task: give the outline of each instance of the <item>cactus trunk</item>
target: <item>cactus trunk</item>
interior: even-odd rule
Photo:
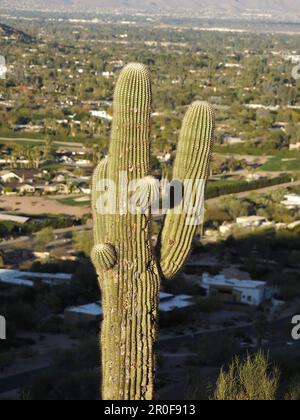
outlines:
[[[95,244],[91,257],[97,271],[102,292],[103,320],[101,337],[102,359],[102,398],[108,400],[152,400],[154,395],[155,363],[155,347],[157,334],[160,276],[171,277],[181,269],[189,251],[195,230],[186,227],[184,215],[175,216],[171,211],[167,216],[162,235],[164,241],[168,235],[169,229],[178,229],[177,253],[172,247],[169,257],[169,241],[156,253],[152,246],[151,235],[151,213],[150,198],[152,194],[153,182],[150,176],[150,144],[149,140],[151,107],[151,86],[150,75],[146,67],[140,64],[131,64],[122,71],[116,87],[114,99],[114,115],[110,149],[108,161],[101,162],[96,169],[93,177],[92,196]],[[191,177],[206,177],[212,144],[213,118],[210,108],[205,105],[195,104],[186,120],[180,142],[177,168],[191,167]],[[135,213],[130,212],[127,206],[127,197],[131,195],[127,185],[134,180],[140,181],[140,188],[143,198],[137,206]],[[185,170],[174,170],[179,179],[183,179],[186,174]],[[121,181],[126,178],[125,192],[121,187]],[[103,212],[103,202],[108,206],[108,212]],[[107,188],[107,181],[117,188]],[[161,263],[156,254],[160,254],[163,258]],[[114,203],[116,209],[109,208]],[[174,267],[170,260],[176,261]]]

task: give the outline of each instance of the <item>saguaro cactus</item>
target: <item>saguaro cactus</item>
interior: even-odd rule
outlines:
[[[178,215],[173,208],[168,211],[157,250],[153,249],[151,238],[151,211],[143,211],[142,206],[134,213],[127,211],[125,199],[120,187],[121,179],[125,175],[128,182],[139,179],[140,191],[147,191],[149,202],[154,183],[150,175],[150,144],[149,139],[152,95],[149,70],[141,64],[130,64],[121,73],[116,87],[114,99],[114,115],[109,156],[108,160],[100,162],[94,173],[92,200],[94,220],[94,234],[95,244],[91,257],[97,271],[102,292],[104,318],[101,337],[103,382],[102,397],[107,400],[134,400],[153,399],[153,391],[155,372],[155,347],[157,332],[160,280],[162,276],[170,279],[181,270],[188,256],[197,225],[186,222],[188,217],[184,210]],[[174,178],[182,182],[186,179],[200,179],[205,181],[207,177],[212,146],[214,119],[210,106],[205,103],[195,102],[189,109],[183,123],[174,171]],[[115,211],[109,211],[105,215],[99,209],[105,200],[109,202],[116,202]],[[103,180],[107,180],[117,187],[114,191],[104,186]],[[199,199],[192,187],[191,202]]]

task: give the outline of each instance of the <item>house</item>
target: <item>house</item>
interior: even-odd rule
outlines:
[[[296,150],[300,150],[300,142],[298,142],[294,144],[290,144],[289,148],[291,151]]]
[[[64,183],[59,184],[55,185],[56,190],[57,194],[66,195],[70,193],[70,189],[68,185]]]
[[[280,203],[290,209],[300,209],[300,194],[289,194],[285,196],[283,201]]]
[[[80,192],[84,193],[82,194],[90,195],[91,193],[91,188],[87,187],[80,187]]]
[[[290,55],[285,58],[293,64],[297,64],[300,63],[300,55],[292,54],[294,55]]]
[[[14,172],[10,171],[1,171],[0,174],[0,181],[4,183],[8,183],[14,181],[23,182],[23,179]]]
[[[67,308],[64,313],[65,321],[72,324],[82,322],[87,322],[98,321],[102,318],[103,314],[102,308],[100,302],[96,302],[85,305],[76,307]],[[159,310],[163,313],[172,312],[175,310],[181,310],[189,307],[195,304],[191,301],[192,297],[188,295],[173,295],[168,293],[160,292],[160,301]]]
[[[160,302],[159,309],[161,313],[171,312],[177,310],[181,310],[189,307],[193,305],[192,298],[192,296],[186,295],[174,295],[162,293],[160,295]]]
[[[83,182],[79,184],[78,183],[78,187],[81,193],[88,195],[92,194],[91,193],[91,189],[90,185],[84,182]]]
[[[234,228],[236,225],[233,223],[224,222],[219,228],[219,231],[221,235],[226,235],[230,233]]]
[[[243,67],[239,64],[235,63],[225,63],[225,68],[241,68]]]
[[[223,144],[232,145],[236,145],[243,144],[246,142],[239,137],[225,136],[223,140]]]
[[[18,192],[21,194],[34,194],[36,190],[36,188],[32,185],[28,184],[24,184],[19,187],[17,187]]]
[[[86,159],[80,159],[76,161],[76,165],[81,166],[88,166],[92,164],[92,162],[90,160]]]
[[[65,176],[62,174],[58,174],[54,179],[53,177],[53,182],[58,183],[63,183],[65,180]]]
[[[167,163],[171,162],[172,155],[170,154],[172,153],[166,153],[164,154],[158,155],[157,158],[159,161],[159,162],[163,163]]]
[[[288,128],[288,123],[284,122],[275,122],[272,126],[272,128],[276,129],[280,129],[281,131],[286,132],[287,126]]]
[[[235,223],[229,223],[225,222],[219,227],[219,231],[221,235],[225,235],[229,234],[232,230],[236,228],[249,229],[267,228],[270,227],[275,226],[275,222],[269,222],[266,218],[258,216],[247,216],[245,217],[241,217],[237,218]]]
[[[248,216],[246,217],[240,217],[236,219],[236,223],[238,227],[247,228],[257,228],[262,226],[266,224],[267,223],[267,219],[263,217],[257,216]]]
[[[36,191],[40,191],[44,194],[55,194],[57,191],[57,187],[55,185],[44,184],[40,185],[35,185]]]
[[[300,220],[299,220],[297,221],[296,221],[292,223],[288,224],[288,226],[287,226],[289,230],[293,230],[299,227],[300,227]]]
[[[102,73],[102,77],[109,79],[109,78],[114,76],[114,73],[112,72],[107,71],[103,71]]]
[[[248,175],[247,173],[246,180],[247,182],[251,182],[261,180],[259,179],[263,179],[265,178],[260,175],[261,174],[254,173],[249,173]]]
[[[93,303],[75,307],[67,308],[64,313],[64,318],[66,323],[71,324],[97,321],[101,319],[103,315],[102,306],[101,308],[100,302],[95,302],[97,303]]]
[[[73,276],[70,274],[59,273],[55,274],[49,273],[41,273],[20,271],[18,270],[0,269],[0,283],[8,284],[14,286],[18,286],[33,287],[41,283],[46,284],[53,287],[65,285],[70,283]]]
[[[2,213],[0,213],[0,222],[5,221],[10,221],[16,223],[23,224],[27,223],[30,219],[31,218],[25,217],[24,217],[13,215]]]
[[[62,156],[58,159],[59,164],[60,163],[64,163],[70,165],[74,164],[75,162],[71,157],[64,155]]]
[[[207,292],[207,295],[222,301],[226,302],[239,303],[254,306],[260,306],[268,297],[267,286],[266,282],[249,280],[228,279],[223,275],[211,276],[204,272],[200,286]]]
[[[108,121],[112,121],[113,118],[105,111],[91,110],[93,111],[90,111],[91,116],[94,117],[102,119]]]
[[[280,108],[280,106],[279,105],[273,106],[269,106],[261,104],[246,104],[245,107],[249,109],[256,110],[262,109],[272,111],[270,112],[275,112],[279,110]]]

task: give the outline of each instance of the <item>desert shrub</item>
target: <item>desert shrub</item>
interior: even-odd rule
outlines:
[[[279,370],[275,367],[270,365],[268,357],[261,352],[260,352],[251,357],[249,354],[244,362],[236,357],[229,367],[228,373],[222,370],[218,379],[215,393],[213,399],[223,401],[232,401],[236,400],[245,401],[252,401],[256,400],[261,401],[269,401],[276,400],[280,377]]]
[[[300,378],[299,376],[295,376],[297,377],[292,378],[287,392],[285,396],[285,400],[294,401],[300,401]]]
[[[89,232],[75,232],[73,236],[73,239],[75,247],[78,251],[86,255],[84,256],[89,256],[91,253],[92,248],[94,244],[93,235],[93,233],[88,231]]]

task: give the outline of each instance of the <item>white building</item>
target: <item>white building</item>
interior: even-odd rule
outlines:
[[[36,190],[34,186],[29,184],[24,184],[19,187],[18,186],[18,190],[20,194],[31,194],[35,193]]]
[[[23,179],[20,177],[15,173],[11,171],[4,171],[0,172],[0,181],[3,181],[1,182],[6,183],[14,181],[23,182]]]
[[[299,209],[300,207],[300,194],[289,194],[284,197],[284,201],[283,201],[280,203],[290,209]]]
[[[293,64],[297,64],[300,63],[300,55],[294,54],[290,55],[285,58]]]
[[[159,308],[160,312],[170,312],[174,310],[177,310],[186,308],[193,305],[192,301],[191,300],[192,297],[188,295],[174,295],[166,293],[161,292],[160,295],[160,303]]]
[[[258,216],[244,216],[246,217],[241,217],[237,218],[235,223],[224,223],[219,227],[219,231],[221,235],[225,235],[229,234],[233,230],[237,228],[242,229],[261,229],[268,228],[274,226],[275,226],[275,222],[271,222],[266,219],[266,218]]]
[[[90,160],[86,159],[80,159],[76,161],[76,165],[81,166],[89,166],[93,163]]]
[[[47,284],[51,286],[58,286],[68,284],[71,282],[73,275],[71,274],[57,273],[58,274],[46,273],[27,272],[23,271],[4,269],[0,269],[0,283],[16,286],[34,287],[36,284],[40,283]]]
[[[100,302],[92,303],[76,307],[71,307],[66,309],[64,314],[66,322],[70,323],[83,322],[87,322],[99,320],[103,315],[103,311]],[[179,310],[190,307],[194,304],[192,301],[192,296],[186,295],[173,295],[168,293],[160,292],[160,303],[159,308],[160,312],[164,313],[171,312],[175,310]]]
[[[9,221],[21,224],[23,224],[27,223],[30,219],[31,218],[19,216],[2,213],[0,213],[0,221]]]
[[[102,119],[108,121],[112,121],[113,118],[105,111],[91,110],[93,111],[90,111],[91,116],[94,117]]]
[[[244,140],[239,137],[226,136],[225,138],[224,136],[223,142],[224,144],[231,145],[235,145],[244,144],[245,142]]]
[[[263,226],[267,223],[267,219],[263,217],[255,216],[248,216],[244,217],[240,217],[236,219],[236,223],[238,227],[249,228],[257,228]]]
[[[109,79],[109,78],[114,76],[114,73],[113,72],[105,71],[103,72],[102,73],[102,77]]]
[[[87,322],[100,320],[102,318],[103,314],[102,308],[99,301],[94,303],[88,304],[80,306],[68,308],[66,309],[64,314],[65,320],[68,323]]]
[[[162,163],[166,163],[170,162],[172,157],[171,153],[165,153],[167,154],[162,154],[157,156],[157,159]]]
[[[290,144],[289,148],[291,151],[296,150],[300,150],[300,142],[298,142],[294,144]]]
[[[227,279],[224,275],[211,276],[205,272],[202,278],[201,287],[206,290],[208,295],[215,297],[223,301],[246,304],[253,306],[259,306],[268,298],[267,293],[267,287],[265,282],[248,280]]]

